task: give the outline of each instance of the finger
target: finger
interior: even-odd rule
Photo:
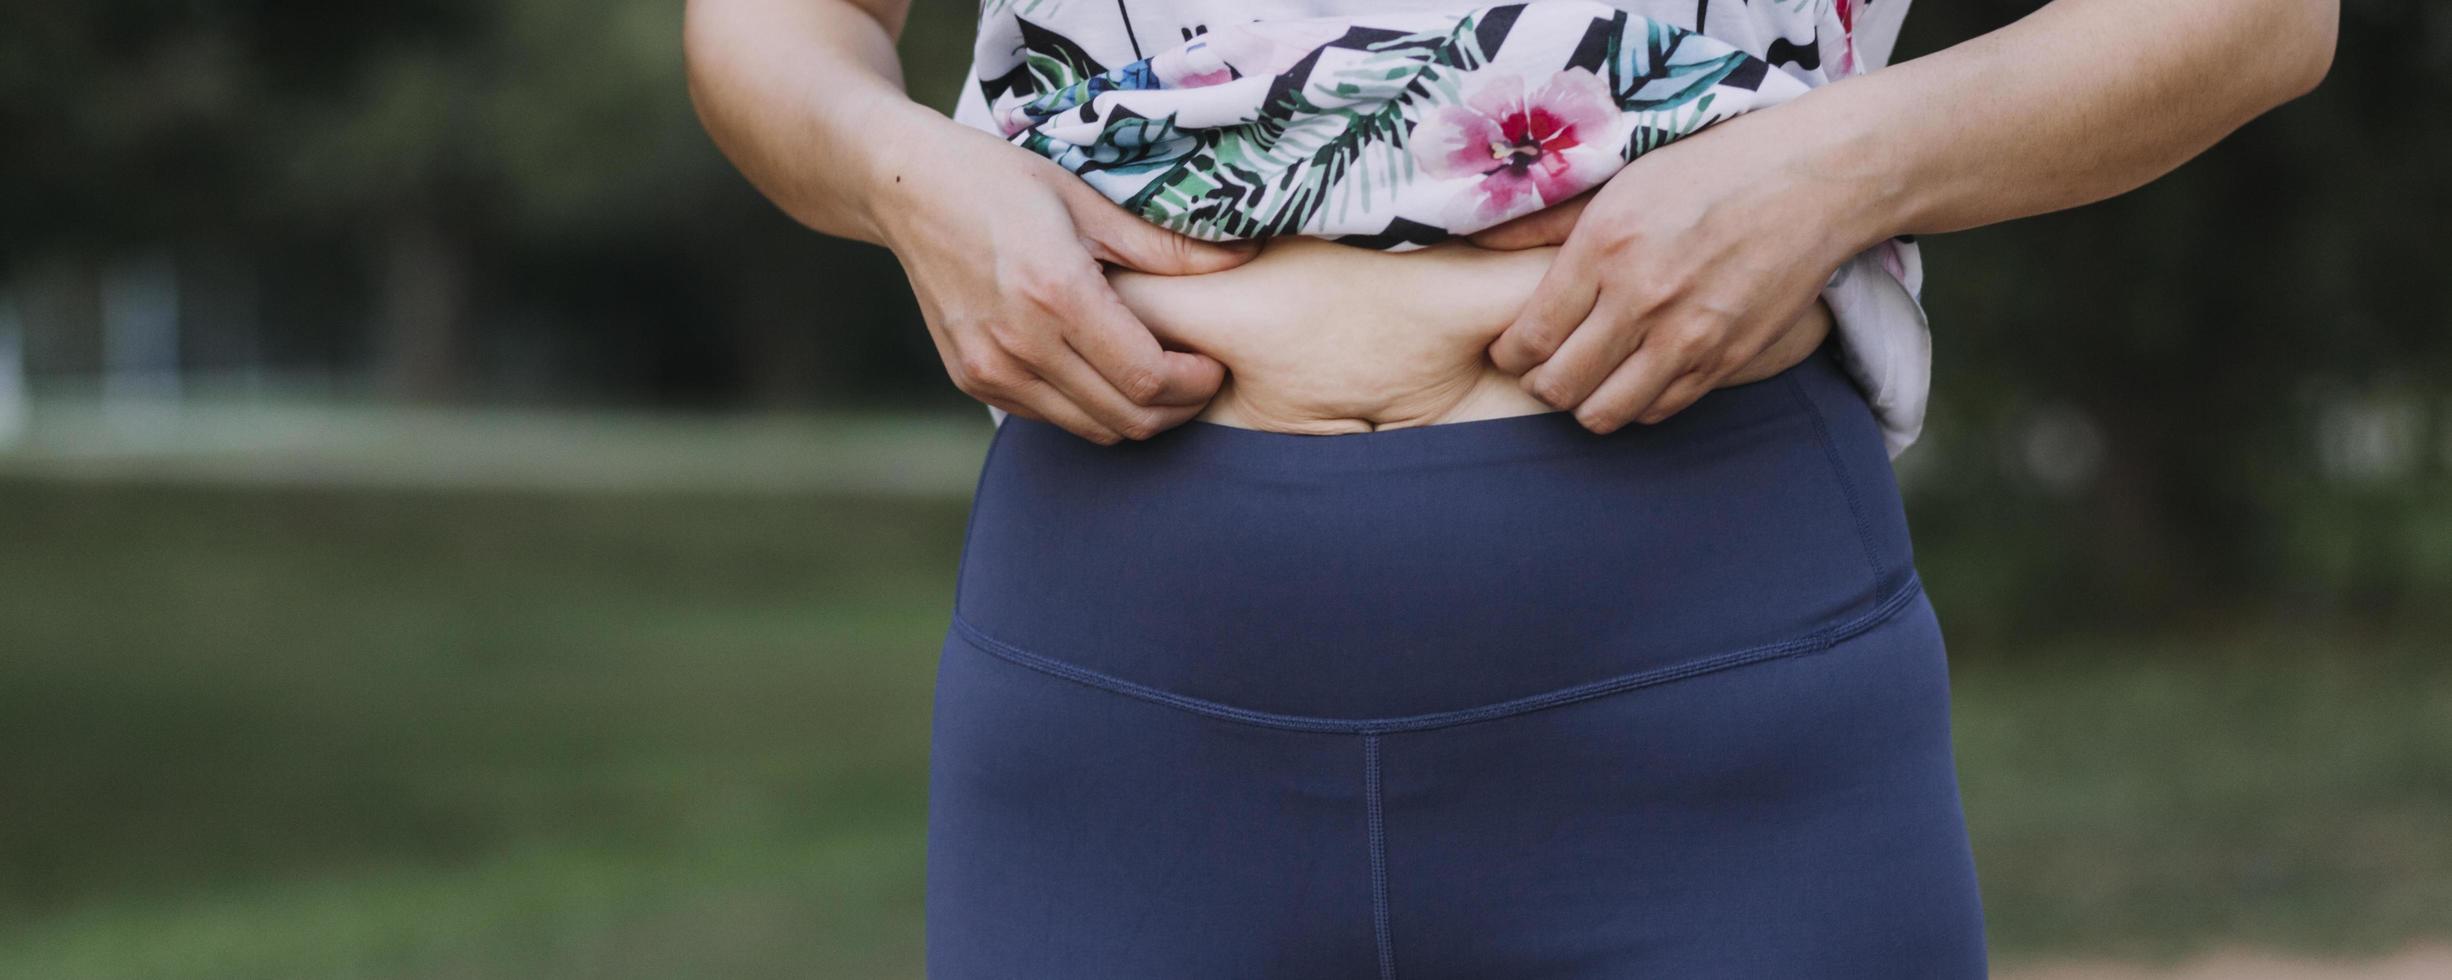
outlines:
[[[1206,405],[1107,407],[1105,411],[1093,410],[1083,405],[1062,380],[1041,379],[1032,390],[1045,393],[1036,396],[1054,411],[1076,413],[1106,435],[1105,439],[1084,435],[1105,445],[1127,440],[1136,441],[1148,439],[1182,424],[1206,409]],[[1093,386],[1101,383],[1093,374],[1074,373],[1088,371],[1086,363],[1075,358],[1071,366],[1058,371],[1074,384]],[[1122,414],[1121,423],[1105,421],[1109,412]]]
[[[1035,410],[1006,398],[998,397],[983,397],[975,399],[983,404],[999,410],[1010,416],[1017,416],[1041,422],[1047,422]]]
[[[1605,379],[1596,390],[1575,409],[1577,421],[1590,431],[1603,434],[1615,431],[1633,419],[1637,411],[1654,403],[1662,392],[1689,370],[1685,361],[1647,335],[1646,341]]]
[[[1097,263],[1076,252],[1069,258],[1040,258],[1012,277],[1013,314],[990,329],[999,349],[1029,365],[1032,374],[1051,383],[1077,406],[1119,433],[1136,438],[1156,433],[1148,407],[1205,403],[1223,383],[1224,370],[1214,359],[1167,351],[1118,296]],[[1100,358],[1105,363],[1094,365],[1084,353]]]
[[[1716,383],[1707,372],[1692,370],[1674,380],[1649,406],[1636,410],[1635,420],[1645,425],[1657,425],[1690,407],[1704,395],[1716,387]]]
[[[1086,249],[1099,261],[1144,272],[1167,275],[1195,275],[1226,270],[1241,265],[1260,252],[1261,244],[1257,239],[1220,243],[1200,240],[1158,226],[1116,205],[1077,179],[1068,178],[1076,188],[1067,188],[1066,201]]]
[[[1102,278],[1085,301],[1083,314],[1065,323],[1063,335],[1068,345],[1129,402],[1146,406],[1203,405],[1215,396],[1226,375],[1221,363],[1203,354],[1165,350],[1155,336]]]
[[[1098,421],[1050,384],[1034,379],[1016,387],[1014,394],[989,402],[1014,414],[1059,426],[1075,435],[1101,445],[1112,445],[1123,441],[1123,436],[1114,429]]]
[[[976,399],[981,403],[1004,412],[1009,416],[1025,418],[1038,422],[1052,424],[1036,409],[1007,398],[997,397],[981,397]]]
[[[1122,438],[1115,428],[1100,421],[1038,376],[1038,368],[991,337],[981,336],[966,342],[957,340],[939,345],[949,352],[948,367],[959,389],[977,401],[1029,418],[1055,424],[1093,441],[1112,443]]]
[[[1641,319],[1626,320],[1614,315],[1615,311],[1596,306],[1594,313],[1575,328],[1552,356],[1522,376],[1522,389],[1553,408],[1567,411],[1581,405],[1619,365],[1639,347],[1646,323]]]
[[[1143,439],[1162,431],[1163,410],[1180,406],[1148,406],[1126,397],[1068,343],[1060,340],[1053,351],[1034,352],[1026,361],[1036,373],[1040,382],[1050,386],[1065,399],[1101,424],[1127,439]]]
[[[1119,301],[1114,301],[1106,331],[1139,332],[1156,359],[1154,371],[1165,371],[1180,364],[1184,369],[1172,371],[1181,377],[1172,382],[1141,368],[1130,369],[1123,377],[1142,397],[1162,400],[1157,404],[1127,395],[1108,374],[1092,363],[1075,345],[1069,325],[1088,322],[1083,316],[1058,317],[1045,334],[1033,333],[1033,337],[1053,337],[1053,344],[1034,340],[1028,353],[1019,355],[1042,381],[1083,412],[1124,439],[1146,439],[1170,428],[1202,409],[1222,384],[1225,371],[1211,358],[1161,350]]]
[[[1561,249],[1516,320],[1491,343],[1488,352],[1493,363],[1505,373],[1522,375],[1553,356],[1571,332],[1591,314],[1597,299],[1599,286],[1595,270],[1591,269],[1576,249]]]
[[[1726,337],[1716,354],[1705,354],[1690,359],[1687,372],[1673,380],[1650,404],[1636,406],[1633,419],[1647,425],[1657,424],[1685,410],[1704,395],[1728,384],[1752,382],[1774,374],[1810,354],[1822,337],[1807,314],[1819,310],[1816,300],[1807,300],[1798,311],[1775,316],[1771,322],[1788,324],[1767,336],[1754,336],[1751,331]],[[1791,348],[1780,353],[1771,370],[1756,374],[1766,354],[1783,345]]]
[[[1006,398],[985,398],[980,400],[1011,415],[1059,426],[1100,444],[1109,445],[1124,441],[1123,436],[1100,424],[1066,400],[1053,386],[1040,382],[1028,387],[1032,398],[1045,406],[1044,412],[1040,407]],[[1199,415],[1207,406],[1165,407],[1159,414],[1161,430],[1174,428]],[[1062,421],[1054,421],[1049,418],[1051,414]]]
[[[1480,247],[1499,250],[1516,250],[1564,243],[1576,226],[1591,195],[1587,192],[1568,200],[1467,236],[1469,242]]]

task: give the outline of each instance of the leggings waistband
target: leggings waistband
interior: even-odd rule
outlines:
[[[957,593],[954,630],[971,645],[1052,673],[1238,720],[1291,728],[1378,730],[1455,723],[1821,647],[1891,616],[1916,594],[1911,551],[1888,457],[1870,411],[1828,348],[1765,381],[1715,391],[1664,423],[1593,436],[1563,412],[1340,436],[1302,436],[1192,423],[1144,442],[1102,447],[1045,424],[1011,417],[1001,425],[982,470]]]

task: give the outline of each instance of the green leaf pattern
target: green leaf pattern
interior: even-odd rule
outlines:
[[[1477,174],[1426,174],[1410,144],[1427,117],[1445,107],[1466,106],[1482,83],[1500,75],[1524,77],[1525,101],[1480,110],[1508,135],[1493,141],[1484,170],[1558,165],[1553,148],[1607,144],[1623,163],[1729,116],[1803,93],[1805,85],[1721,41],[1596,2],[1549,0],[1444,13],[1393,13],[1291,24],[1262,22],[1212,30],[1173,50],[1111,71],[1097,71],[1075,45],[1034,24],[1023,57],[1031,88],[997,107],[1012,140],[1081,175],[1118,203],[1167,228],[1214,241],[1309,233],[1391,248],[1416,247],[1438,237],[1477,230],[1452,198],[1476,193]],[[1575,69],[1604,77],[1619,117],[1602,132],[1561,133],[1536,100],[1545,79]],[[1301,50],[1286,51],[1285,37],[1303,38]],[[1266,62],[1266,77],[1243,69]]]

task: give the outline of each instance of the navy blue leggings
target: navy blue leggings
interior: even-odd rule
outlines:
[[[1103,448],[1043,424],[1011,418],[996,435],[979,486],[935,695],[927,858],[927,961],[932,980],[1619,980],[1626,978],[1975,978],[1985,976],[1981,913],[1953,768],[1943,642],[1915,574],[1900,500],[1874,418],[1827,348],[1774,379],[1714,392],[1666,423],[1594,437],[1560,413],[1342,436],[1292,436],[1193,423],[1143,443]]]

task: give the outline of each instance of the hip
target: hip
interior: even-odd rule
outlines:
[[[1470,710],[1704,664],[1730,664],[1822,647],[1895,615],[1917,596],[1910,542],[1887,456],[1872,414],[1827,347],[1766,380],[1715,391],[1662,424],[1595,436],[1557,412],[1330,437],[1264,432],[1196,422],[1141,443],[1101,447],[1029,419],[1007,419],[984,465],[960,571],[954,627],[973,643],[1174,697],[1266,716],[1342,725]]]

